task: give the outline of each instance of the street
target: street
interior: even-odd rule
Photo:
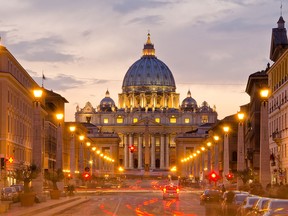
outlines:
[[[161,191],[145,192],[138,192],[129,191],[125,192],[107,192],[97,195],[88,196],[89,201],[83,204],[74,207],[55,215],[94,215],[131,216],[138,215],[145,216],[168,215],[166,216],[173,215],[190,216],[205,215],[205,208],[199,205],[199,195],[195,193],[188,191],[183,191],[180,193],[180,197],[179,201],[175,199],[163,200]]]

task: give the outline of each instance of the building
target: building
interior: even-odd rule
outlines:
[[[155,55],[155,50],[150,38],[150,33],[148,37],[143,49],[143,54],[141,58],[131,65],[124,77],[122,87],[122,91],[118,97],[119,104],[117,106],[107,90],[105,96],[95,108],[89,101],[83,108],[77,107],[77,111],[75,114],[75,122],[90,123],[96,126],[103,133],[117,134],[119,137],[119,142],[113,151],[117,151],[117,161],[115,161],[116,166],[124,166],[126,174],[148,174],[150,175],[167,173],[171,167],[179,165],[180,161],[180,157],[190,154],[195,150],[191,143],[198,143],[204,140],[208,130],[217,120],[217,112],[212,108],[205,101],[199,106],[189,90],[185,99],[180,104],[179,99],[180,95],[176,91],[176,84],[172,73],[166,64],[160,60]],[[206,124],[206,132],[200,131],[197,136],[200,137],[200,141],[195,139],[189,139],[189,145],[178,144],[177,136],[183,136],[186,132],[193,131],[197,134],[197,129]],[[111,154],[112,150],[107,144],[105,151]],[[133,153],[131,147],[136,149]]]
[[[261,105],[260,90],[263,88],[268,86],[268,77],[267,72],[269,68],[268,66],[266,70],[259,71],[254,73],[249,76],[245,91],[250,97],[250,102],[245,106],[241,107],[241,111],[245,112],[244,126],[245,160],[245,167],[254,170],[255,172],[259,172],[260,162],[260,109]]]
[[[270,59],[275,62],[268,71],[268,85],[271,92],[268,102],[269,106],[268,113],[269,111],[269,134],[270,162],[271,180],[272,184],[277,183],[287,183],[288,155],[287,149],[288,141],[288,127],[287,123],[288,107],[288,102],[287,98],[288,92],[288,45],[287,34],[285,26],[285,22],[282,16],[279,19],[277,28],[273,28],[272,32],[270,54]]]
[[[64,119],[56,120],[56,114],[60,113],[64,116],[65,105],[68,101],[60,95],[52,91],[49,91],[38,85],[5,46],[0,45],[0,118],[1,122],[0,133],[1,180],[0,182],[1,186],[8,186],[17,182],[13,177],[13,170],[18,167],[21,162],[27,165],[36,164],[43,174],[44,169],[52,169],[56,168],[56,159],[57,152],[62,152],[58,144],[61,143],[63,138],[58,128],[60,124],[64,125]],[[39,179],[33,184],[35,192],[41,192],[43,187],[43,175],[39,175]],[[63,156],[58,155],[58,158]]]

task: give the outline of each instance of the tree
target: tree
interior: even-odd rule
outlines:
[[[64,178],[65,177],[63,172],[62,169],[58,169],[55,171],[56,170],[50,171],[46,171],[44,174],[44,178],[49,181],[51,181],[53,185],[53,189],[56,190],[58,190],[57,183],[58,182],[62,181]]]
[[[18,167],[14,170],[13,174],[12,174],[14,178],[18,181],[22,182],[23,180],[24,186],[24,193],[29,193],[30,191],[29,184],[33,179],[37,178],[37,177],[40,172],[39,168],[34,164],[28,165],[23,162],[21,162]]]
[[[250,169],[243,169],[245,170],[241,170],[237,171],[238,178],[239,176],[243,182],[244,185],[246,185],[246,184],[249,180],[253,180],[254,179],[254,175],[252,170]]]

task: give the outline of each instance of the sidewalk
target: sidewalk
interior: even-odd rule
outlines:
[[[90,199],[85,196],[74,196],[72,197],[62,197],[58,200],[55,200],[49,199],[46,201],[39,203],[35,203],[33,206],[29,207],[25,207],[21,206],[21,203],[13,203],[10,208],[6,213],[2,213],[1,216],[33,216],[37,215],[46,216],[55,214],[55,213],[63,211],[63,210],[71,207],[72,206],[78,205],[88,201]]]

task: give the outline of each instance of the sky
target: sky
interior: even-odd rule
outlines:
[[[180,104],[187,95],[188,89],[199,106],[205,101],[218,112],[218,120],[238,112],[241,105],[249,103],[250,98],[245,91],[249,75],[265,69],[268,62],[272,64],[269,58],[272,29],[277,27],[277,22],[282,12],[283,19],[288,21],[288,0],[145,0],[51,0],[47,1],[33,0],[0,0],[1,4],[0,13],[0,30],[1,42],[27,71],[39,85],[42,85],[42,72],[45,76],[44,87],[61,95],[69,101],[65,106],[65,121],[75,121],[76,106],[83,108],[88,101],[96,108],[108,89],[113,100],[118,104],[118,94],[122,92],[122,81],[129,67],[142,56],[142,50],[149,31],[156,51],[156,56],[168,66],[172,72],[176,83],[176,92],[180,94]]]

